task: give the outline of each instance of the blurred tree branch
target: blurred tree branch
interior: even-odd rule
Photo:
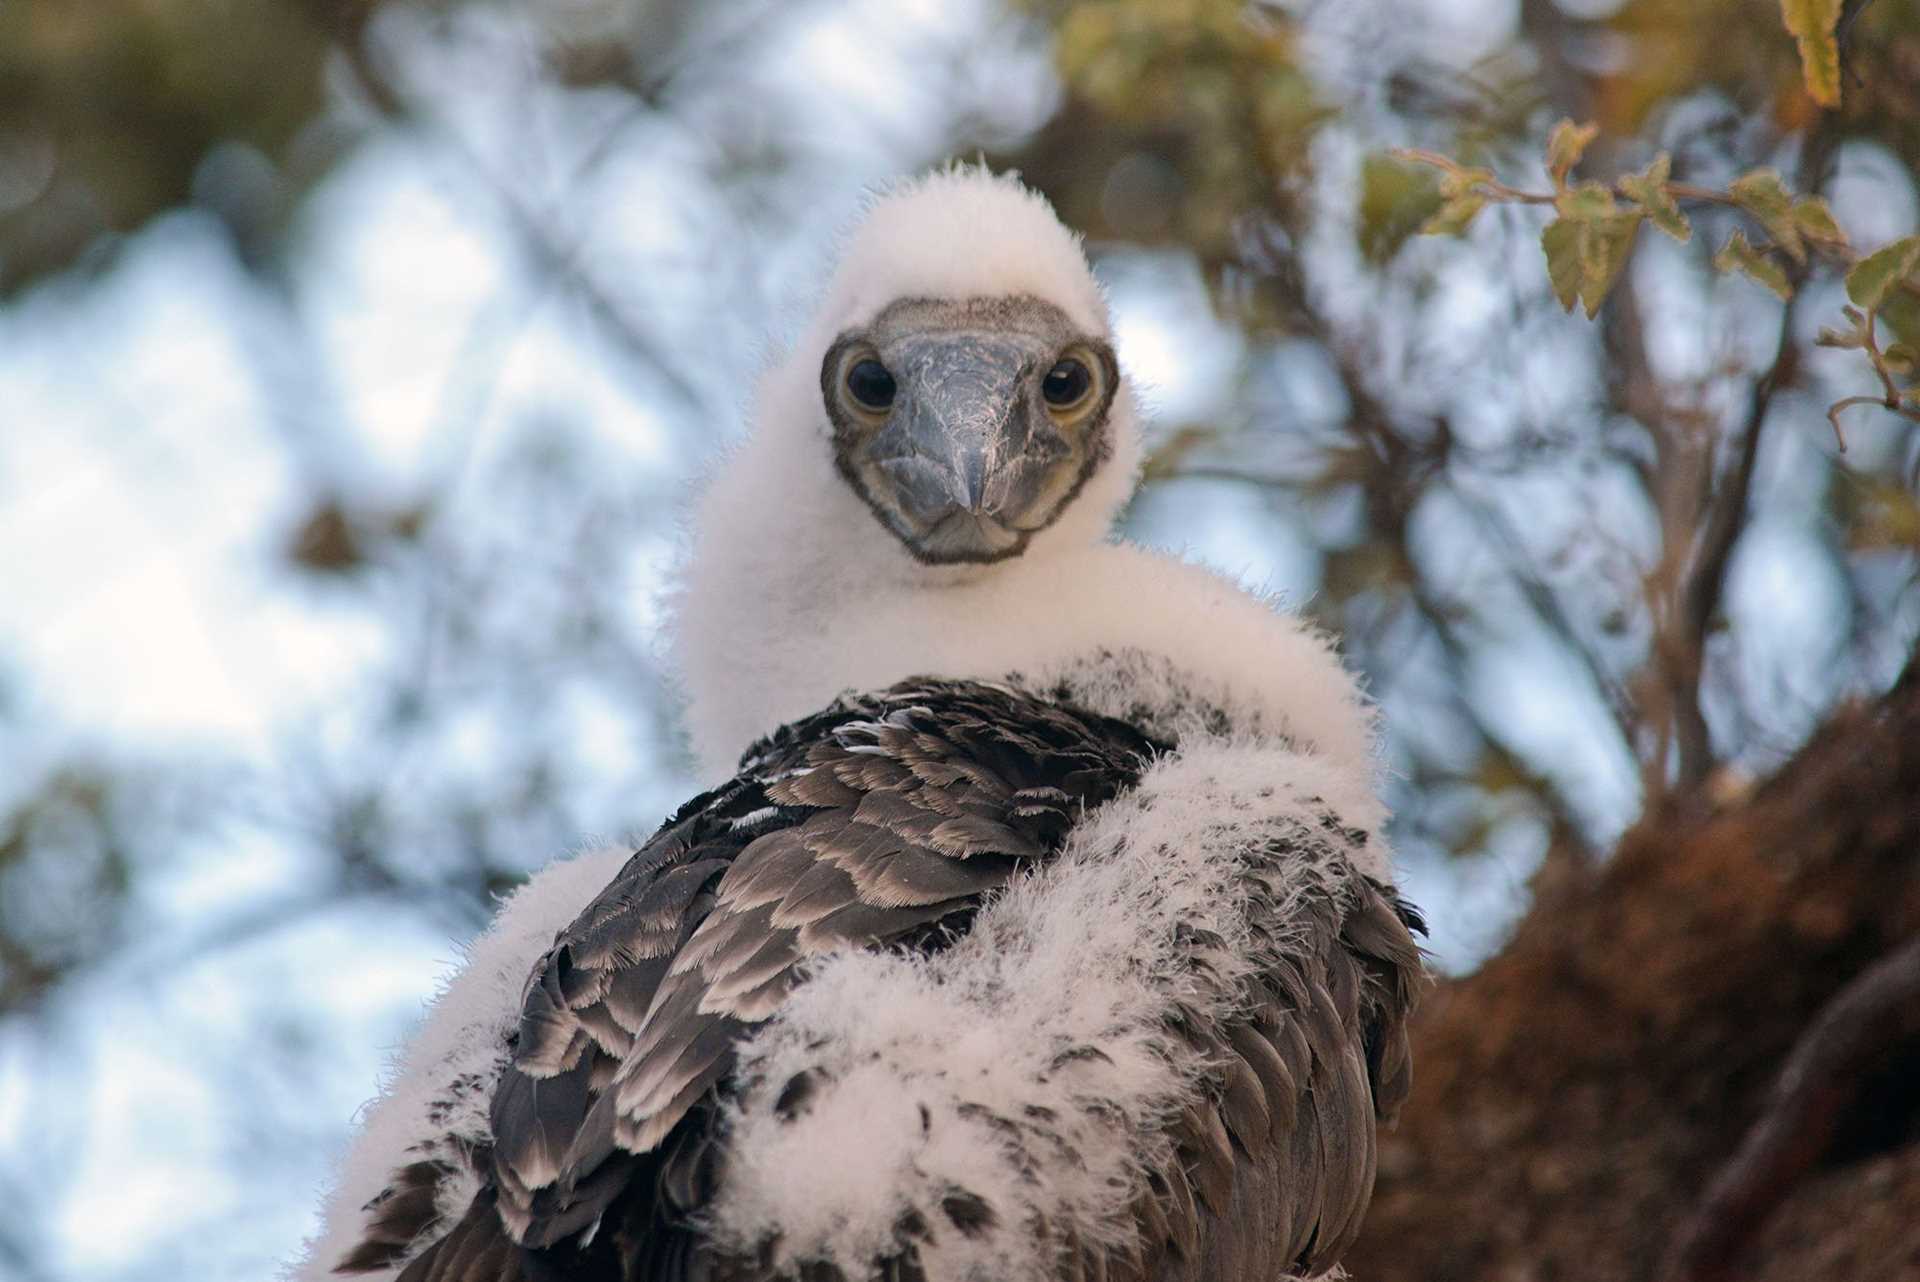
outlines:
[[[341,4],[334,0],[307,0],[326,23],[356,84],[371,105],[391,123],[430,128],[435,145],[454,157],[480,187],[490,193],[526,253],[541,273],[562,283],[586,304],[605,332],[618,342],[625,354],[674,400],[677,413],[694,418],[706,407],[700,393],[662,352],[660,346],[579,262],[577,247],[563,244],[550,228],[550,219],[539,215],[457,135],[411,103],[379,63],[366,11],[356,4]],[[666,91],[664,81],[649,86],[649,97],[657,98]]]
[[[1764,1108],[1675,1239],[1660,1275],[1672,1282],[1710,1282],[1737,1277],[1743,1251],[1777,1209],[1836,1146],[1851,1115],[1858,1114],[1891,1060],[1920,1047],[1920,938],[1914,938],[1855,976],[1818,1010],[1788,1056]]]

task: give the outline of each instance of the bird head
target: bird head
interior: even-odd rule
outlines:
[[[980,567],[1104,538],[1114,512],[1131,490],[1138,451],[1132,407],[1112,345],[1106,305],[1079,244],[1043,199],[1011,177],[957,165],[877,194],[849,236],[811,327],[762,387],[757,437],[784,432],[787,440],[766,445],[785,456],[784,495],[793,503],[814,477],[836,491],[810,514],[808,537],[831,539],[833,560],[894,568],[930,583],[963,580]]]
[[[868,322],[839,334],[821,361],[820,386],[837,472],[912,558],[927,564],[990,563],[1018,555],[1075,500],[1091,475],[1112,451],[1108,420],[1119,382],[1117,362],[1104,336],[1082,330],[1062,308],[1036,295],[1018,294],[952,299],[901,297]]]
[[[840,244],[840,257],[809,323],[757,382],[748,437],[720,460],[699,503],[677,608],[674,650],[690,696],[689,719],[703,758],[717,766],[784,717],[809,711],[848,685],[868,689],[920,670],[958,674],[965,656],[928,647],[955,647],[986,663],[980,637],[1005,644],[1046,623],[1048,599],[1109,536],[1114,515],[1133,489],[1140,450],[1133,400],[1115,356],[1106,303],[1079,243],[1043,199],[1011,177],[958,165],[881,190]],[[996,592],[1019,603],[978,610],[981,592]]]

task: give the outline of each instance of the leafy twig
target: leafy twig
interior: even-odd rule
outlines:
[[[1562,193],[1530,191],[1510,186],[1493,177],[1485,170],[1463,166],[1444,154],[1421,148],[1396,148],[1389,153],[1396,158],[1433,167],[1460,176],[1466,186],[1503,202],[1551,206],[1560,199]],[[1727,192],[1687,183],[1667,182],[1664,189],[1678,202],[1737,206],[1739,202]],[[1610,189],[1619,199],[1631,199],[1631,194],[1617,183]]]
[[[1829,407],[1828,414],[1840,450],[1844,453],[1846,446],[1838,416],[1845,410],[1858,405],[1872,405],[1884,408],[1920,424],[1920,390],[1900,388],[1895,380],[1889,353],[1881,349],[1876,332],[1876,312],[1871,309],[1864,312],[1848,306],[1844,312],[1855,325],[1854,331],[1844,334],[1824,329],[1818,341],[1821,345],[1839,347],[1858,347],[1866,354],[1881,382],[1882,395],[1856,395],[1843,398]]]
[[[1735,230],[1712,260],[1719,271],[1742,273],[1786,302],[1792,298],[1815,256],[1846,268],[1848,293],[1865,313],[1896,300],[1913,318],[1920,318],[1920,237],[1910,237],[1863,256],[1849,242],[1825,200],[1817,195],[1796,195],[1773,169],[1755,168],[1733,180],[1725,191],[1671,180],[1671,158],[1662,151],[1644,171],[1607,182],[1570,180],[1572,173],[1599,129],[1562,119],[1548,138],[1547,159],[1553,192],[1524,190],[1501,181],[1489,168],[1465,165],[1441,153],[1423,149],[1396,149],[1396,158],[1438,170],[1441,207],[1420,229],[1427,234],[1461,234],[1489,202],[1552,207],[1558,215],[1541,233],[1550,281],[1564,308],[1582,303],[1589,318],[1595,316],[1625,268],[1642,221],[1685,243],[1693,232],[1684,208],[1703,204],[1735,208],[1766,234],[1756,245],[1743,230]],[[1854,329],[1826,344],[1866,351],[1883,386],[1883,396],[1848,396],[1829,407],[1828,416],[1844,452],[1838,414],[1852,406],[1875,403],[1920,423],[1920,401],[1894,384],[1891,369],[1920,367],[1920,355],[1903,342],[1883,354],[1850,308]],[[1906,328],[1920,328],[1920,319],[1911,319]]]

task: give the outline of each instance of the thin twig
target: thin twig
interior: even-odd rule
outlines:
[[[1479,177],[1470,184],[1470,188],[1507,202],[1545,206],[1556,205],[1561,198],[1560,193],[1530,191],[1514,187],[1495,178]],[[1691,184],[1668,182],[1662,186],[1677,201],[1739,208],[1739,203],[1730,193]],[[1463,172],[1464,167],[1445,154],[1419,148],[1396,148],[1393,155],[1454,173]],[[1609,190],[1620,199],[1631,200],[1630,196],[1617,183],[1609,186]]]
[[[1745,419],[1736,438],[1736,461],[1719,494],[1712,501],[1691,571],[1681,589],[1673,643],[1686,645],[1690,658],[1686,666],[1690,680],[1676,684],[1676,719],[1681,738],[1680,784],[1683,788],[1705,777],[1711,765],[1711,744],[1700,702],[1699,687],[1708,632],[1721,601],[1732,550],[1746,526],[1751,485],[1759,453],[1759,443],[1773,396],[1796,362],[1797,348],[1793,326],[1796,297],[1783,308],[1775,354],[1769,368],[1751,387]]]
[[[1859,73],[1852,57],[1852,39],[1857,22],[1874,0],[1847,0],[1835,27],[1835,39],[1842,67],[1856,87],[1864,87],[1866,83],[1865,77]]]
[[[1877,309],[1869,308],[1863,311],[1848,306],[1844,312],[1855,325],[1854,330],[1845,335],[1835,337],[1823,332],[1820,345],[1858,348],[1867,356],[1882,386],[1882,396],[1857,395],[1844,398],[1829,406],[1828,417],[1836,436],[1839,451],[1844,453],[1847,447],[1838,418],[1845,409],[1859,405],[1872,405],[1884,408],[1910,420],[1920,422],[1920,405],[1909,406],[1908,401],[1916,396],[1913,390],[1903,391],[1896,382],[1886,354],[1880,346],[1877,334]]]
[[[1841,410],[1862,404],[1871,405],[1888,410],[1910,421],[1920,423],[1920,408],[1907,404],[1904,400],[1867,396],[1854,396],[1841,399],[1830,407],[1828,417],[1833,424],[1837,436],[1839,432],[1838,415]],[[1839,447],[1843,453],[1845,446],[1843,438]]]
[[[1607,671],[1594,647],[1585,644],[1554,589],[1530,565],[1532,558],[1521,536],[1505,513],[1489,502],[1477,498],[1467,505],[1489,536],[1505,545],[1514,581],[1535,612],[1551,628],[1567,639],[1570,650],[1581,660],[1624,742],[1631,745],[1635,719],[1630,699],[1618,681]],[[1456,484],[1453,491],[1465,498]]]
[[[577,247],[560,244],[543,222],[505,183],[501,182],[456,132],[439,126],[413,108],[371,57],[363,28],[340,34],[339,41],[346,65],[373,106],[389,121],[431,125],[449,150],[491,194],[519,241],[539,268],[569,283],[603,328],[677,400],[684,411],[697,415],[703,404],[700,394],[659,352],[650,338],[643,335],[606,290],[578,264]]]
[[[1789,379],[1798,361],[1798,344],[1794,332],[1795,310],[1803,294],[1798,289],[1782,309],[1776,350],[1768,369],[1751,387],[1745,419],[1736,437],[1736,462],[1711,506],[1692,569],[1682,587],[1676,626],[1679,630],[1668,642],[1688,646],[1692,681],[1677,691],[1676,725],[1682,729],[1679,784],[1684,788],[1704,779],[1711,764],[1711,744],[1700,701],[1699,680],[1709,628],[1722,600],[1731,553],[1747,523],[1749,500],[1761,436],[1775,392]],[[1818,190],[1833,150],[1833,132],[1825,115],[1804,140],[1797,184],[1801,190]],[[1803,279],[1808,268],[1802,264],[1796,272]]]

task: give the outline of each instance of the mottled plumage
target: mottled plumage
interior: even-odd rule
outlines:
[[[1173,749],[1125,723],[1003,686],[925,680],[838,704],[756,746],[738,777],[687,803],[564,932],[530,975],[512,1060],[493,1096],[494,1147],[470,1156],[487,1181],[462,1219],[400,1274],[406,1282],[492,1282],[549,1277],[665,1282],[776,1277],[753,1260],[716,1255],[702,1243],[699,1220],[725,1171],[728,1138],[716,1123],[737,1044],[800,980],[805,959],[841,947],[938,950],[1008,878],[1056,853],[1078,815],[1129,788],[1152,757]],[[1152,1173],[1137,1202],[1141,1239],[1120,1252],[1090,1241],[1064,1252],[1062,1276],[1167,1282],[1323,1271],[1353,1237],[1373,1181],[1375,1116],[1390,1117],[1407,1090],[1406,1016],[1419,966],[1408,910],[1380,885],[1352,872],[1345,894],[1317,899],[1258,929],[1305,932],[1307,948],[1255,947],[1276,961],[1247,988],[1244,1015],[1223,1026],[1176,1006],[1166,1026],[1212,1067],[1190,1109],[1172,1122],[1173,1160]],[[340,1271],[380,1267],[406,1255],[410,1233],[433,1232],[420,1191],[447,1168],[417,1163],[394,1173],[392,1215]],[[917,1277],[916,1237],[967,1230],[997,1212],[960,1189],[943,1208],[945,1224],[904,1225],[886,1276]],[[1282,906],[1289,849],[1277,845],[1253,892],[1270,911]],[[1300,831],[1294,842],[1350,842],[1329,815],[1324,832]],[[803,1109],[810,1083],[800,1076],[781,1087],[788,1108]],[[1220,941],[1191,940],[1197,963]],[[570,1241],[599,1225],[584,1248]]]

